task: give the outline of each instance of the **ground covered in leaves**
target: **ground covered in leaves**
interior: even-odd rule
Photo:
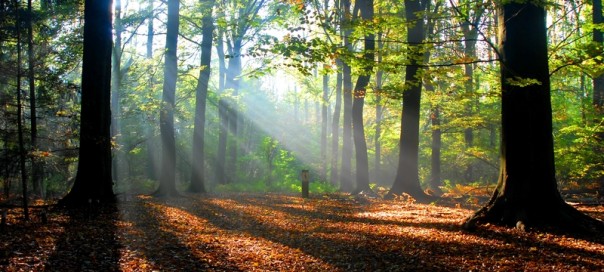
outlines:
[[[478,207],[469,207],[466,201],[458,203],[452,200],[429,204],[417,204],[412,201],[399,199],[390,201],[342,195],[325,195],[304,199],[297,196],[272,194],[228,194],[224,195],[188,195],[168,199],[143,196],[121,196],[117,207],[85,207],[78,211],[66,211],[50,208],[47,223],[41,223],[41,209],[33,209],[30,223],[19,222],[17,209],[8,212],[8,224],[0,231],[0,271],[467,271],[471,270],[522,271],[604,271],[604,235],[570,235],[536,232],[525,232],[494,226],[485,226],[472,233],[462,231],[458,224]],[[591,205],[577,207],[599,219],[604,219],[604,206]]]

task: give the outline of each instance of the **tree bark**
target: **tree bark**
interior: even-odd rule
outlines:
[[[81,113],[79,159],[77,172],[73,187],[69,193],[61,200],[60,204],[76,207],[86,204],[92,201],[103,203],[109,203],[115,201],[112,185],[111,168],[111,148],[110,125],[111,120],[110,103],[111,90],[110,86],[111,74],[112,26],[112,0],[85,0],[84,46],[82,76]]]
[[[327,180],[327,170],[328,166],[327,149],[328,121],[329,89],[329,76],[326,70],[322,77],[322,86],[323,88],[321,104],[321,131],[320,140],[321,148],[320,152],[321,158],[321,175],[320,180],[324,181]]]
[[[160,184],[158,189],[154,194],[160,196],[172,196],[177,195],[175,182],[176,174],[176,157],[174,127],[174,117],[175,97],[177,74],[177,44],[179,25],[179,0],[168,0],[168,14],[165,55],[164,78],[162,100],[162,104],[160,112],[160,129],[162,145],[162,158],[160,178]]]
[[[205,8],[202,20],[201,65],[204,68],[200,72],[197,84],[195,116],[192,150],[192,168],[191,181],[189,191],[197,193],[205,193],[205,150],[204,146],[205,138],[204,134],[205,130],[205,126],[206,102],[211,71],[211,57],[213,34],[214,25],[212,17],[213,1],[201,1]]]
[[[27,4],[28,14],[28,37],[27,41],[28,47],[28,78],[29,86],[30,118],[30,133],[31,149],[35,151],[38,149],[37,115],[37,108],[35,84],[35,64],[33,40],[33,19],[32,0],[28,0]],[[32,156],[31,163],[32,163],[31,178],[34,192],[39,192],[40,197],[44,198],[44,191],[41,176],[42,168],[40,163],[35,156]]]
[[[340,180],[340,190],[344,192],[350,192],[353,190],[352,177],[352,156],[353,152],[352,137],[352,74],[350,65],[344,61],[342,63],[343,89],[343,121],[342,125],[343,131],[342,156]],[[343,19],[343,24],[348,22],[349,18],[351,18],[350,9],[351,4],[349,0],[342,0],[341,3],[343,12],[342,21]],[[352,45],[349,38],[352,32],[350,29],[343,29],[343,42],[348,52],[352,52]]]
[[[414,0],[405,0],[406,17],[408,25],[407,30],[407,39],[409,43],[410,50],[409,65],[406,66],[405,81],[403,91],[403,106],[401,118],[401,127],[399,143],[399,159],[395,181],[386,198],[390,198],[403,193],[407,193],[417,199],[427,198],[421,187],[418,174],[419,166],[419,127],[421,92],[422,86],[420,66],[424,55],[421,44],[425,35],[423,18],[417,15],[424,10],[428,0],[424,1]]]
[[[506,4],[499,8],[502,99],[502,126],[500,175],[497,187],[489,203],[464,222],[464,228],[471,230],[478,224],[487,222],[525,229],[527,227],[556,227],[569,228],[602,227],[602,222],[593,219],[579,212],[563,201],[558,191],[555,176],[554,151],[552,131],[552,116],[547,48],[546,15],[544,7],[528,3],[523,4],[513,2]]]

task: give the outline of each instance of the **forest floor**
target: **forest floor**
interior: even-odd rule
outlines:
[[[341,195],[316,195],[308,199],[283,194],[258,194],[188,195],[168,199],[145,196],[121,196],[117,207],[91,207],[69,212],[57,209],[50,209],[47,223],[42,223],[39,210],[32,211],[32,220],[26,224],[19,220],[19,210],[13,208],[8,214],[8,223],[0,232],[0,271],[471,271],[604,271],[604,235],[569,235],[533,231],[523,232],[491,225],[484,226],[471,233],[462,231],[458,225],[477,208],[480,202],[450,199],[430,204],[418,204],[409,199],[385,200]],[[604,219],[604,205],[577,205],[579,209],[599,219]]]

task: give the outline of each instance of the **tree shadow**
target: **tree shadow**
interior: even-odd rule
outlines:
[[[469,268],[483,267],[485,261],[490,264],[495,263],[499,269],[523,270],[548,267],[554,268],[566,265],[592,270],[603,269],[597,261],[604,258],[604,253],[596,253],[587,249],[568,247],[534,237],[505,232],[496,232],[485,230],[470,234],[463,232],[455,224],[448,224],[357,218],[352,215],[359,210],[343,211],[336,215],[337,211],[330,208],[320,211],[311,211],[281,206],[279,202],[265,203],[240,197],[228,199],[242,205],[261,206],[271,210],[293,214],[309,220],[325,220],[336,224],[365,224],[369,225],[386,224],[395,227],[409,227],[447,231],[447,235],[471,238],[466,241],[445,241],[411,235],[396,235],[373,232],[371,228],[354,230],[331,227],[316,228],[309,231],[285,229],[269,221],[260,219],[252,214],[218,205],[207,199],[191,199],[202,203],[198,206],[188,207],[176,207],[205,220],[216,227],[268,240],[298,250],[323,261],[342,271],[406,270],[421,271],[448,271]],[[473,242],[482,239],[492,239],[496,245]],[[334,235],[345,232],[345,235]],[[203,207],[204,211],[198,208]]]
[[[131,234],[125,233],[125,238],[129,243],[125,246],[128,251],[140,252],[144,256],[140,256],[148,261],[151,270],[170,271],[241,271],[237,266],[223,262],[220,263],[203,260],[192,252],[190,247],[184,244],[178,239],[173,232],[169,231],[169,219],[152,207],[146,206],[146,201],[134,200],[122,211],[123,219],[128,223],[132,223],[132,227]],[[198,249],[209,252],[220,258],[226,259],[227,254],[223,252],[217,246],[205,244],[198,247]],[[161,198],[162,202],[168,198]],[[157,201],[159,199],[154,199],[153,202]]]
[[[120,250],[121,246],[117,237],[117,208],[113,205],[105,205],[97,207],[84,209],[70,209],[64,211],[69,219],[63,223],[64,231],[57,240],[55,248],[53,252],[49,257],[44,265],[46,271],[119,271]]]

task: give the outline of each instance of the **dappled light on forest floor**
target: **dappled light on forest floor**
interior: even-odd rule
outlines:
[[[223,195],[189,195],[169,199],[140,196],[121,201],[115,209],[93,207],[70,213],[59,210],[51,210],[48,223],[37,222],[35,216],[31,223],[17,222],[17,209],[9,214],[9,222],[0,236],[0,270],[25,271],[58,270],[149,271],[422,271],[480,270],[515,271],[521,270],[544,271],[571,271],[576,270],[599,271],[604,269],[604,239],[601,235],[575,236],[536,232],[525,232],[488,225],[473,233],[462,232],[458,224],[475,209],[453,200],[445,200],[438,204],[419,204],[409,201],[362,198],[339,194],[316,196],[306,199],[291,195],[267,194],[227,194]],[[578,207],[596,217],[602,218],[604,207],[600,206]]]

